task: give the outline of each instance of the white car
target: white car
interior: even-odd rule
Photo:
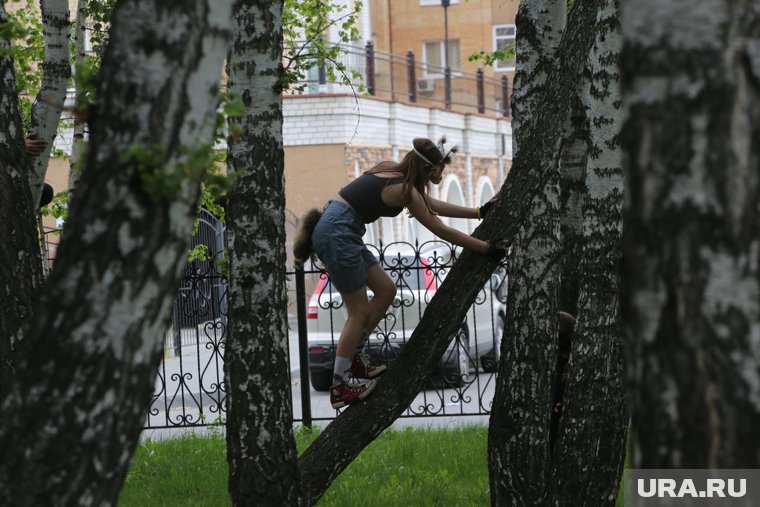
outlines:
[[[364,351],[372,357],[373,364],[388,364],[394,361],[409,338],[433,296],[453,264],[451,247],[447,247],[418,254],[404,250],[389,254],[387,248],[383,255],[381,265],[397,285],[397,294],[385,317],[370,336],[369,347]],[[433,374],[431,381],[437,385],[460,387],[473,380],[469,372],[480,364],[486,372],[496,371],[504,322],[506,295],[506,278],[495,273],[478,295],[465,320],[441,359],[440,369]],[[323,274],[318,281],[307,308],[309,369],[312,386],[319,391],[328,390],[331,384],[335,351],[347,314],[340,294]],[[368,296],[372,298],[372,292],[368,290]]]

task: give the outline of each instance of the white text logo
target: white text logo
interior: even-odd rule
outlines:
[[[710,498],[730,496],[736,498],[746,496],[746,479],[706,479],[705,489],[698,489],[692,479],[685,479],[679,484],[675,479],[643,479],[639,478],[637,482],[638,495],[645,498],[657,497],[662,498],[666,497],[677,498],[689,497],[694,498]]]

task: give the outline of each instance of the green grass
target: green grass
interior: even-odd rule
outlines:
[[[457,429],[409,429],[401,431],[387,431],[365,449],[331,486],[319,502],[321,506],[371,507],[376,506],[486,506],[490,504],[486,450],[487,427],[464,427]],[[155,442],[145,441],[139,445],[119,501],[121,507],[171,507],[191,506],[206,507],[231,505],[227,490],[226,444],[223,435],[198,437],[190,434],[176,439]],[[318,432],[297,431],[296,436],[299,454],[317,437]],[[622,483],[617,505],[622,506]]]
[[[482,427],[466,427],[453,430],[419,430],[387,431],[365,449],[333,484],[320,501],[319,505],[361,507],[404,505],[432,506],[436,505],[457,506],[489,505],[489,498],[486,453],[487,429]],[[231,506],[227,490],[227,468],[224,437],[217,435],[200,437],[188,435],[176,439],[153,442],[145,441],[139,445],[119,500],[121,507],[210,506]],[[296,435],[299,454],[317,437],[317,432],[298,431]]]
[[[386,431],[361,454],[333,484],[323,497],[320,505],[383,507],[401,505],[430,506],[473,506],[490,504],[486,450],[487,427],[465,427],[451,430],[422,430]]]
[[[139,444],[120,496],[119,505],[140,507],[199,506],[227,506],[231,505],[227,489],[228,466],[226,460],[226,444],[223,436],[202,437],[189,434],[176,439],[163,440],[155,442],[145,441]]]

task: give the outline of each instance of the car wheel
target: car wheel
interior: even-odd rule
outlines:
[[[480,357],[480,362],[484,372],[489,373],[493,373],[497,372],[500,355],[501,342],[503,335],[505,324],[505,316],[500,313],[496,320],[494,332],[494,348],[489,352]]]
[[[467,384],[469,380],[470,359],[469,354],[469,330],[466,324],[463,324],[451,350],[448,354],[452,354],[456,356],[453,365],[449,366],[444,370],[443,377],[445,387],[461,387]]]
[[[492,351],[480,357],[480,363],[482,368],[484,372],[489,373],[493,373],[497,372],[498,368],[498,362],[494,356],[494,352]]]
[[[332,372],[324,369],[314,370],[309,370],[310,381],[313,388],[317,391],[329,391],[332,383]]]

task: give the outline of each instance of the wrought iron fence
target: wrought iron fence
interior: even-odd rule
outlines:
[[[173,308],[172,326],[166,337],[164,358],[157,373],[152,404],[145,423],[145,429],[200,426],[223,421],[225,394],[223,360],[227,323],[227,284],[224,274],[223,228],[208,215],[203,215],[193,245],[206,244],[209,254],[207,260],[188,262]],[[487,284],[482,288],[427,384],[401,417],[482,416],[490,412],[505,312],[507,277],[503,266],[496,270]],[[289,340],[294,419],[308,426],[314,421],[334,419],[340,412],[330,407],[328,390],[331,379],[335,348],[346,314],[340,294],[334,290],[321,264],[309,264],[307,269],[287,272],[292,284],[289,297],[298,301]],[[366,351],[377,363],[392,364],[402,350],[429,302],[456,260],[456,251],[446,243],[433,241],[422,244],[395,243],[381,247],[369,246],[397,287],[397,296],[371,337]]]
[[[227,322],[227,280],[224,274],[225,257],[224,246],[224,226],[211,214],[202,209],[199,219],[197,231],[192,240],[191,249],[205,248],[205,257],[187,262],[182,272],[181,284],[172,306],[171,326],[165,337],[164,356],[157,373],[152,401],[144,428],[163,428],[201,426],[220,421],[223,416],[226,391],[224,384],[223,361]]]

